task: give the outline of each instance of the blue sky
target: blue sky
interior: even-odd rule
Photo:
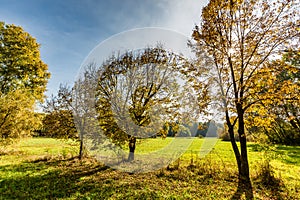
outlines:
[[[41,43],[41,56],[44,62],[47,64],[52,75],[49,81],[47,95],[54,93],[57,89],[60,83],[65,83],[72,84],[79,69],[81,64],[92,49],[101,42],[110,37],[121,32],[135,28],[152,27],[158,27],[165,28],[180,32],[190,37],[192,29],[199,21],[202,7],[207,4],[208,0],[0,0],[0,21],[10,24],[15,24],[21,26]]]

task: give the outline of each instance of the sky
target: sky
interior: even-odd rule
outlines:
[[[72,85],[83,61],[98,44],[115,35],[132,29],[148,27],[155,27],[173,30],[181,33],[190,38],[194,26],[200,23],[201,8],[208,3],[208,0],[0,0],[0,20],[8,24],[14,24],[23,27],[25,31],[34,37],[40,45],[41,59],[48,65],[48,69],[51,73],[51,77],[48,83],[46,95],[49,96],[57,91],[60,83]]]

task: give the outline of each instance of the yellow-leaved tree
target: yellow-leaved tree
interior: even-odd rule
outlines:
[[[38,115],[34,114],[35,104],[39,101],[43,101],[44,95],[46,88],[47,82],[50,76],[47,65],[43,63],[40,57],[39,45],[33,37],[18,26],[10,25],[0,22],[0,103],[0,141],[6,143],[12,141],[25,135],[29,135],[34,130],[40,126]]]
[[[202,9],[202,20],[199,26],[196,26],[192,34],[193,39],[189,44],[195,52],[200,62],[204,58],[210,58],[211,64],[197,66],[207,73],[202,73],[203,80],[208,77],[214,81],[218,92],[217,96],[222,102],[222,111],[224,112],[229,133],[238,168],[239,176],[239,187],[236,194],[241,194],[241,190],[246,193],[247,198],[253,199],[252,187],[249,174],[249,169],[247,149],[247,137],[245,129],[246,113],[253,106],[266,99],[266,95],[260,96],[261,90],[265,88],[257,85],[257,80],[263,80],[266,84],[273,82],[266,77],[269,72],[268,66],[274,56],[288,48],[292,44],[295,37],[299,36],[297,29],[299,26],[299,1],[287,0],[210,0],[207,6]],[[240,142],[240,149],[238,146],[234,137],[235,132],[234,127],[236,123],[238,127],[237,130]]]

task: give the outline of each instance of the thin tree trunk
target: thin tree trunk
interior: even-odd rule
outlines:
[[[228,129],[228,131],[230,138],[231,143],[235,156],[237,162],[238,170],[238,171],[242,170],[240,169],[241,165],[241,158],[239,150],[235,140],[234,133],[234,126],[230,121],[229,114],[226,110],[226,121]]]
[[[83,130],[81,130],[79,134],[81,134],[79,136],[80,142],[79,157],[80,161],[83,157],[84,155],[84,151],[83,136]]]
[[[241,156],[237,145],[234,137],[234,131],[233,127],[230,127],[228,131],[229,132],[231,144],[234,152],[237,163],[239,173],[241,170]]]
[[[82,159],[83,157],[83,142],[84,141],[80,140],[80,144],[79,155],[79,159]]]
[[[134,154],[136,146],[136,138],[133,136],[132,135],[129,139],[129,149],[128,162],[133,161],[134,159]]]

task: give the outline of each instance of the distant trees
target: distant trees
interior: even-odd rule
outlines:
[[[192,136],[191,132],[189,128],[184,126],[185,125],[179,125],[178,131],[176,136],[179,137],[190,137]]]
[[[198,67],[207,72],[202,74],[203,80],[212,80],[218,88],[218,97],[222,103],[222,109],[226,117],[226,122],[237,163],[239,174],[240,185],[239,189],[246,188],[250,191],[246,191],[247,198],[253,198],[251,182],[249,175],[249,168],[247,150],[247,134],[245,130],[246,114],[254,105],[267,100],[266,96],[261,95],[263,87],[257,86],[257,80],[261,80],[268,81],[264,75],[268,73],[272,55],[278,54],[292,44],[294,38],[300,35],[297,29],[299,26],[299,4],[295,1],[255,1],[251,0],[239,1],[233,0],[227,1],[215,0],[211,0],[207,6],[202,9],[202,21],[200,25],[195,27],[193,34],[194,41],[189,44],[197,54],[200,63],[203,58],[211,58],[211,65],[201,65]],[[237,123],[240,143],[240,150],[238,147],[234,137],[235,133],[233,128]],[[276,95],[283,96],[282,93]],[[272,93],[273,97],[276,93]]]
[[[198,127],[197,136],[208,137],[219,137],[219,134],[222,132],[223,128],[223,124],[216,123],[214,120],[210,120],[206,122],[200,122]]]
[[[18,26],[5,24],[4,22],[0,22],[0,103],[0,141],[5,143],[26,135],[30,135],[32,131],[39,128],[40,124],[40,116],[34,113],[35,105],[38,101],[43,101],[45,91],[47,82],[50,76],[47,65],[40,59],[39,45],[33,37]]]
[[[224,124],[217,123],[213,120],[208,120],[210,121],[202,122],[195,122],[188,124],[181,124],[178,122],[170,122],[166,124],[168,131],[167,137],[220,137],[224,130],[223,125]]]

